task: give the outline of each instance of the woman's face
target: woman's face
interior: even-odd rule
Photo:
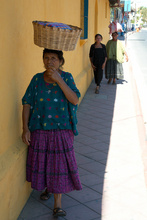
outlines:
[[[54,67],[57,71],[62,63],[62,61],[60,61],[57,54],[55,53],[45,53],[44,56],[43,61],[45,69],[47,69],[51,67]]]
[[[103,40],[102,39],[101,36],[97,36],[95,39],[96,42],[99,43]]]
[[[115,33],[113,34],[112,35],[113,40],[115,40],[116,42],[118,35],[119,34]]]

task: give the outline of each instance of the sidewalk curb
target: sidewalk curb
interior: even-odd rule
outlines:
[[[147,95],[147,89],[145,84],[144,81],[142,74],[140,74],[140,70],[138,65],[134,62],[133,62],[132,61],[132,57],[131,60],[131,64],[133,72],[133,74],[135,78],[136,83],[139,96],[141,106],[143,117],[145,129],[145,140],[147,140],[147,104],[145,96],[146,93]],[[133,65],[135,63],[134,67]]]

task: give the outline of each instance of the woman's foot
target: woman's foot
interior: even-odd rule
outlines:
[[[95,93],[98,94],[99,94],[99,86],[97,86],[95,90]]]
[[[112,80],[113,79],[109,79],[107,82],[107,84],[110,84]]]
[[[66,216],[66,213],[63,209],[59,208],[54,208],[53,211],[53,216],[55,217],[62,216]]]
[[[47,200],[51,197],[51,193],[48,192],[47,189],[42,193],[41,192],[40,199],[43,200]]]
[[[113,79],[113,83],[111,84],[115,85],[116,83],[116,79]]]
[[[61,207],[61,202],[62,194],[54,194],[54,203],[53,216],[57,217],[60,216],[66,216],[66,212],[61,208],[62,206]]]

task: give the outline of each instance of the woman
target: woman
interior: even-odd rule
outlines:
[[[31,81],[22,100],[23,106],[23,130],[22,139],[24,143],[28,145],[27,168],[27,181],[31,182],[32,188],[41,191],[47,188],[41,195],[41,199],[45,200],[49,198],[52,192],[54,195],[54,203],[53,216],[65,216],[66,212],[62,209],[61,200],[62,193],[67,193],[73,190],[80,190],[82,189],[73,147],[74,134],[78,134],[76,127],[77,122],[76,115],[77,106],[80,95],[79,90],[77,89],[71,74],[61,70],[61,66],[64,64],[63,51],[44,49],[43,54],[43,62],[46,70],[42,73],[36,74]]]
[[[125,48],[121,42],[117,38],[119,33],[115,32],[113,33],[112,34],[112,40],[109,40],[106,45],[106,49],[108,58],[106,65],[105,75],[108,80],[108,82],[106,83],[110,84],[113,78],[113,83],[111,84],[116,84],[116,79],[123,79],[124,77],[123,69],[122,64],[124,61],[124,53],[126,57],[126,61],[128,61],[128,56],[125,50]]]
[[[95,93],[98,94],[99,92],[100,84],[102,80],[103,76],[103,70],[106,64],[107,58],[106,49],[105,45],[101,43],[102,39],[103,39],[102,36],[103,35],[97,34],[95,36],[95,43],[91,45],[89,54],[91,65],[94,71],[94,75],[96,86]]]

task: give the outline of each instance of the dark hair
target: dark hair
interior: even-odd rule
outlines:
[[[112,35],[115,34],[119,35],[118,34],[117,30],[116,32],[113,32]]]
[[[65,61],[63,56],[63,52],[58,50],[54,50],[45,48],[43,51],[43,59],[46,53],[52,53],[57,54],[60,61],[62,61],[62,65],[64,65]]]
[[[97,36],[100,36],[102,40],[103,38],[101,34],[96,34],[95,37],[96,40]]]

